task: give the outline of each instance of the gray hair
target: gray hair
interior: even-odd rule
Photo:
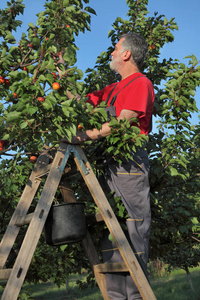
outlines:
[[[143,37],[136,33],[127,33],[120,36],[119,39],[120,41],[123,37],[124,39],[124,40],[122,44],[122,49],[123,51],[127,50],[131,51],[131,61],[140,69],[144,61],[147,51],[148,48],[147,43]]]

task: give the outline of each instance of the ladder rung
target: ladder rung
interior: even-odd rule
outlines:
[[[128,269],[125,263],[123,262],[119,262],[121,263],[106,263],[95,265],[94,264],[95,271],[100,272],[98,273],[114,272],[128,272]]]
[[[9,277],[12,270],[13,269],[0,269],[0,280],[7,280]]]
[[[52,164],[53,163],[49,164],[43,167],[42,169],[38,170],[37,174],[36,175],[35,179],[39,178],[49,173],[49,172],[51,168]]]
[[[24,216],[19,217],[21,216],[19,216],[16,223],[15,224],[16,226],[21,227],[21,226],[29,224],[31,221],[34,213],[31,213]]]
[[[100,212],[99,212],[95,214],[95,217],[97,222],[101,222],[104,221],[104,220]]]

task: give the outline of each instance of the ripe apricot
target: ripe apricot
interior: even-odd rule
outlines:
[[[58,82],[54,82],[52,85],[52,88],[55,90],[59,90],[60,88],[60,84]]]
[[[37,161],[37,157],[35,156],[31,156],[30,158],[30,162],[33,163],[35,163]]]
[[[153,44],[152,44],[148,47],[152,50],[153,49],[155,49],[155,45]]]
[[[0,76],[0,83],[5,83],[5,78],[2,76]]]
[[[83,128],[83,127],[80,123],[78,126],[78,130],[82,130]]]
[[[46,97],[38,97],[37,100],[41,102],[44,102],[45,98]]]

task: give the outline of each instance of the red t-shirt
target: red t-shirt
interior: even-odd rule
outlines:
[[[139,119],[139,126],[141,133],[148,134],[150,121],[154,103],[154,91],[153,86],[150,80],[141,73],[137,72],[124,79],[117,83],[112,84],[107,86],[101,90],[87,95],[88,99],[87,101],[96,107],[100,102],[105,101],[113,88],[116,84],[116,87],[112,93],[109,100],[108,105],[114,96],[119,92],[115,101],[114,105],[116,108],[116,115],[119,117],[121,110],[125,109],[130,110],[141,112]],[[129,82],[135,78],[138,78],[131,82],[128,86],[124,87]]]

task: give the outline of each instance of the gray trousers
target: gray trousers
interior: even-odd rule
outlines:
[[[106,167],[105,177],[106,183],[110,190],[115,192],[114,197],[120,197],[127,211],[129,217],[126,221],[127,229],[128,229],[127,236],[131,246],[145,274],[146,273],[149,249],[149,239],[151,218],[149,188],[149,170],[148,155],[145,150],[139,150],[134,154],[133,159],[122,163],[120,166],[117,162],[110,161]],[[130,274],[125,272],[121,273],[106,273],[106,279],[108,295],[113,300],[140,300],[142,298]],[[115,244],[108,239],[109,232],[105,231],[101,242],[102,254],[104,262],[119,262],[123,260]]]

